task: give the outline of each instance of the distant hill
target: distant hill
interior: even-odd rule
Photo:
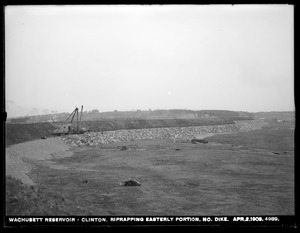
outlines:
[[[174,109],[169,110],[153,110],[143,111],[139,110],[135,111],[121,111],[99,112],[98,110],[94,110],[89,112],[83,112],[82,116],[82,120],[87,121],[103,120],[124,119],[156,120],[173,119],[208,119],[231,120],[249,120],[254,119],[254,114],[247,112],[240,112],[224,110],[202,110],[194,111],[196,110]],[[57,113],[55,114],[51,114],[35,116],[30,116],[15,118],[8,119],[8,123],[28,123],[51,122],[56,122],[65,121],[70,114],[71,113]]]
[[[262,119],[268,121],[277,121],[275,120],[284,121],[295,121],[295,112],[293,111],[279,112],[275,112],[276,111],[272,112],[256,112],[255,115],[255,119]]]
[[[191,110],[172,109],[170,110],[164,110],[142,111],[139,110],[135,111],[122,111],[106,112],[100,113],[94,116],[98,117],[98,119],[145,119],[150,120],[155,119],[200,119],[213,118],[226,119],[235,120],[250,119],[254,119],[254,115],[250,113],[244,112],[238,112],[223,110],[201,110],[197,111]],[[91,115],[85,114],[82,116],[87,120],[93,120]]]

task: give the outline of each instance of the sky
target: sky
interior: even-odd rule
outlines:
[[[101,112],[118,110],[123,111],[157,109],[226,110],[255,112],[262,111],[294,111],[294,7],[289,5],[132,5],[44,6],[5,6],[5,108],[8,117],[12,117],[60,112],[71,112],[82,105],[85,112],[97,109]]]

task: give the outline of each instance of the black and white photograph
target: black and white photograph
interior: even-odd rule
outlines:
[[[199,5],[8,5],[4,6],[4,76],[3,80],[5,125],[3,134],[4,148],[5,226],[83,225],[87,226],[124,225],[174,225],[215,226],[236,225],[295,227],[295,109],[294,66],[294,6],[289,4]]]

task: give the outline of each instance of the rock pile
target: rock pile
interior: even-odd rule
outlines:
[[[247,121],[239,121],[234,124],[221,125],[203,126],[181,127],[160,128],[138,129],[125,130],[121,130],[98,132],[86,132],[85,134],[71,135],[61,136],[62,140],[68,144],[73,147],[93,146],[118,142],[128,142],[137,140],[152,139],[164,139],[169,138],[174,139],[178,142],[191,142],[192,139],[196,138],[200,135],[227,134],[241,132],[245,132],[261,128],[266,123],[260,120],[249,120]]]
[[[123,186],[140,186],[141,184],[137,181],[132,179],[128,179],[122,182],[120,182],[120,185]]]
[[[192,139],[191,142],[192,143],[194,144],[201,143],[205,144],[209,142],[208,141],[201,139]]]

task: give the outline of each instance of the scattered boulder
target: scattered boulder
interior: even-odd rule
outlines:
[[[46,139],[48,138],[44,136],[42,137],[40,138],[42,139]]]
[[[203,139],[193,139],[192,138],[191,143],[196,144],[200,143],[205,144],[209,142]]]
[[[125,146],[122,146],[120,150],[122,151],[127,150],[129,149]]]
[[[178,151],[181,149],[177,148],[174,150]]]
[[[132,179],[128,179],[120,183],[121,186],[140,186],[141,184],[137,181]]]

